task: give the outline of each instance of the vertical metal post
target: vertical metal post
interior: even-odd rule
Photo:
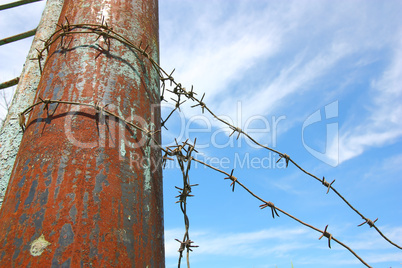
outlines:
[[[163,215],[162,198],[162,179],[160,161],[160,150],[148,143],[145,134],[102,112],[103,106],[129,121],[149,130],[160,129],[159,90],[159,76],[144,56],[114,40],[110,40],[110,51],[106,49],[108,41],[93,34],[74,34],[52,44],[42,75],[36,98],[61,100],[84,103],[96,104],[100,109],[96,110],[91,107],[50,104],[47,111],[43,105],[36,106],[31,112],[13,170],[3,206],[0,212],[0,264],[9,267],[103,267],[107,266],[126,267],[164,267]],[[65,0],[58,24],[100,23],[105,22],[134,43],[148,45],[148,53],[155,61],[159,58],[158,30],[158,0],[107,0],[101,1]],[[156,140],[160,140],[160,135],[155,135]]]
[[[22,131],[18,123],[18,113],[24,110],[33,103],[40,79],[40,71],[37,62],[30,59],[37,57],[37,49],[43,48],[43,40],[46,40],[55,31],[57,22],[63,5],[63,0],[48,0],[45,7],[34,38],[22,71],[10,108],[3,125],[0,130],[0,208],[8,184],[22,137]],[[44,54],[44,59],[48,56]]]

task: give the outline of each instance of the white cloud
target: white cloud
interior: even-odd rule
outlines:
[[[231,233],[225,233],[213,231],[201,230],[190,230],[190,237],[199,247],[194,249],[193,255],[203,259],[203,256],[218,256],[237,257],[240,259],[273,256],[277,260],[283,257],[287,260],[291,255],[293,260],[297,260],[297,264],[312,264],[329,263],[333,265],[352,264],[359,264],[360,262],[346,249],[334,242],[331,243],[332,247],[331,252],[328,248],[325,242],[317,242],[317,233],[302,226],[303,227],[285,228],[287,227],[263,229],[258,231]],[[363,259],[370,264],[375,263],[387,263],[397,261],[401,259],[402,253],[383,252],[384,250],[395,248],[377,234],[373,228],[362,232],[356,232],[356,230],[361,230],[354,225],[342,230],[343,225],[339,228],[332,226],[332,234],[339,239],[338,235],[348,238],[339,240],[344,243],[359,254]],[[167,258],[177,258],[179,245],[175,238],[181,240],[183,235],[183,230],[177,229],[165,230],[165,252]],[[401,227],[391,227],[379,226],[386,236],[399,245],[401,242]]]
[[[194,85],[199,98],[204,91],[206,95],[204,100],[212,106],[216,106],[215,100],[230,99],[237,98],[233,94],[233,89],[238,81],[243,80],[247,70],[261,63],[261,59],[267,59],[278,51],[281,44],[281,38],[287,31],[286,26],[274,23],[278,15],[267,7],[260,10],[246,10],[239,8],[232,13],[222,14],[224,4],[220,5],[215,2],[216,7],[211,14],[211,8],[204,13],[202,11],[191,15],[196,15],[191,26],[193,30],[192,33],[181,34],[177,38],[181,42],[176,42],[168,36],[166,42],[173,41],[163,49],[161,62],[163,66],[173,65],[177,68],[175,74],[178,81],[188,87]],[[199,113],[199,109],[194,109],[190,111],[186,110],[186,114],[190,116],[195,113]]]
[[[369,110],[369,116],[365,119],[351,127],[342,129],[343,134],[339,137],[340,155],[340,161],[342,162],[362,154],[365,150],[371,147],[375,147],[393,143],[400,139],[402,135],[402,126],[399,119],[402,118],[402,37],[395,45],[395,50],[393,54],[391,63],[388,67],[382,74],[381,78],[372,82],[371,103]]]
[[[303,95],[303,92],[312,89],[308,85],[314,82],[315,79],[325,74],[341,59],[350,53],[350,48],[344,44],[334,44],[333,46],[310,59],[305,59],[301,52],[292,64],[281,71],[280,75],[266,88],[262,88],[250,97],[248,99],[246,110],[252,112],[256,110],[263,114],[271,113],[278,107],[287,106],[286,102],[289,102],[288,98]]]
[[[213,232],[192,230],[190,234],[191,241],[195,241],[194,245],[200,245],[196,250],[198,255],[204,254],[207,255],[234,256],[261,256],[267,254],[282,254],[297,249],[304,249],[309,247],[308,243],[291,242],[305,236],[309,231],[301,227],[299,228],[273,228],[250,232],[228,233],[217,233]],[[167,257],[174,257],[178,256],[177,251],[179,247],[179,243],[173,239],[177,239],[181,240],[184,232],[177,229],[165,230],[165,252]],[[274,246],[270,241],[276,241]],[[229,246],[232,250],[226,250]]]
[[[319,78],[338,79],[329,75],[337,70],[342,60],[354,58],[356,53],[385,47],[394,33],[380,25],[388,25],[392,20],[382,20],[374,22],[370,18],[378,12],[378,8],[362,2],[346,3],[339,5],[327,3],[294,1],[277,4],[262,4],[259,10],[249,8],[247,3],[240,1],[230,6],[235,11],[226,13],[227,3],[212,2],[213,8],[209,9],[197,6],[201,10],[183,16],[192,16],[191,25],[183,25],[182,29],[172,29],[163,26],[167,21],[161,20],[161,28],[166,29],[162,34],[162,42],[166,43],[162,51],[162,65],[172,69],[176,67],[176,79],[188,88],[193,83],[200,99],[202,92],[206,93],[205,102],[217,114],[223,114],[233,118],[237,118],[236,102],[241,101],[243,106],[242,115],[245,120],[253,115],[278,114],[278,110],[284,110],[284,106],[291,106],[286,129],[306,118],[293,103],[306,107],[303,94],[316,94],[324,99],[337,94],[337,88],[323,94],[323,89],[315,84]],[[183,109],[188,118],[202,110],[198,107],[194,109]],[[386,6],[385,10],[392,10],[392,6]],[[364,62],[365,56],[358,61]],[[191,26],[192,32],[186,31]],[[217,121],[215,126],[221,126]],[[381,36],[381,41],[376,36]],[[351,64],[355,67],[354,60]]]

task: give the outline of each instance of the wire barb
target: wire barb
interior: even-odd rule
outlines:
[[[367,223],[370,227],[371,228],[375,226],[374,224],[378,219],[377,217],[376,220],[372,221],[369,219],[365,219],[365,222],[362,223],[357,226],[359,227]]]
[[[275,162],[277,163],[283,158],[284,158],[286,163],[286,167],[288,167],[288,165],[290,158],[287,154],[280,154],[280,158]]]
[[[202,110],[202,113],[204,113],[204,109],[206,108],[205,102],[204,104],[203,100],[205,96],[205,93],[204,93],[201,99],[198,103],[198,104],[191,106],[193,108],[197,106],[201,106]]]
[[[358,226],[367,223],[370,227],[374,227],[388,242],[401,249],[402,248],[386,238],[378,229],[374,224],[377,220],[373,222],[366,218],[351,205],[332,187],[334,180],[330,183],[325,180],[324,176],[322,180],[302,168],[287,155],[261,144],[255,140],[247,133],[217,116],[209,109],[204,101],[205,92],[200,99],[197,98],[192,86],[189,92],[181,84],[176,82],[173,76],[175,69],[169,74],[158,65],[159,64],[148,55],[148,44],[145,49],[141,49],[142,41],[138,46],[113,30],[113,28],[107,25],[102,17],[102,24],[70,24],[66,17],[66,23],[58,26],[60,27],[48,40],[44,41],[44,48],[38,51],[37,59],[39,63],[40,71],[42,73],[41,61],[44,55],[43,54],[57,39],[61,39],[61,43],[63,48],[63,38],[77,34],[90,34],[97,35],[97,41],[101,36],[108,43],[113,39],[118,41],[126,45],[139,53],[142,53],[152,64],[159,76],[161,82],[162,90],[161,101],[165,100],[164,96],[164,92],[166,81],[170,81],[170,86],[174,85],[172,92],[177,95],[177,100],[173,99],[176,103],[175,107],[166,119],[161,121],[161,126],[166,128],[165,123],[176,110],[180,110],[180,107],[186,100],[181,101],[180,97],[183,95],[195,103],[192,107],[200,106],[203,114],[205,110],[216,119],[226,125],[233,131],[230,136],[238,131],[237,140],[241,133],[258,146],[278,154],[281,157],[275,162],[277,163],[284,157],[287,168],[290,160],[299,170],[317,180],[327,187],[327,194],[330,188],[341,198],[358,214],[366,221]],[[227,175],[226,179],[231,179],[232,192],[236,183],[250,193],[254,197],[263,202],[260,208],[270,207],[273,218],[276,214],[279,217],[277,210],[297,221],[313,229],[322,233],[320,239],[324,236],[328,238],[329,248],[331,239],[342,245],[356,256],[363,263],[370,268],[362,259],[349,248],[334,238],[327,231],[327,226],[323,232],[316,228],[303,222],[295,217],[278,208],[271,202],[267,202],[256,195],[240,182],[237,178],[233,176],[234,169],[233,168],[230,175],[219,169],[202,162],[193,157],[192,153],[197,152],[194,148],[196,144],[192,145],[186,141],[179,144],[176,140],[176,145],[163,148],[153,137],[155,133],[147,129],[143,129],[119,116],[107,110],[98,103],[94,105],[82,103],[57,100],[42,100],[32,105],[19,114],[19,120],[21,128],[25,129],[25,116],[34,106],[44,103],[44,109],[48,109],[50,103],[78,105],[90,106],[96,109],[99,116],[103,113],[113,116],[142,132],[148,139],[147,144],[148,146],[152,138],[155,143],[164,153],[162,160],[164,168],[167,161],[177,159],[183,175],[183,187],[179,188],[179,202],[183,213],[186,230],[183,240],[179,241],[183,247],[183,251],[186,247],[190,252],[191,242],[188,234],[189,226],[189,221],[186,212],[186,198],[190,196],[191,187],[196,185],[190,185],[189,178],[189,171],[193,160],[219,172],[223,173]],[[110,50],[110,44],[107,45],[107,50]]]
[[[234,176],[233,175],[234,169],[232,169],[231,174],[227,177],[223,178],[225,179],[229,179],[232,180],[232,181],[230,185],[232,188],[232,192],[234,192],[235,188],[235,184],[237,180],[238,179]]]
[[[321,239],[321,238],[325,236],[327,239],[328,237],[328,245],[330,249],[331,247],[331,246],[330,242],[332,238],[332,234],[328,233],[327,231],[328,225],[326,225],[326,226],[323,233],[322,234],[319,238],[320,241]]]
[[[280,217],[278,213],[277,212],[276,208],[272,202],[267,202],[259,206],[261,210],[262,209],[265,209],[263,208],[270,207],[271,209],[272,217],[275,218],[274,214],[275,216],[275,214],[279,217]]]
[[[332,184],[335,182],[335,179],[330,183],[325,180],[325,177],[323,177],[322,184],[327,187],[327,191],[326,194],[328,194],[330,189],[331,189]]]
[[[232,136],[235,132],[239,132],[238,133],[236,140],[238,139],[241,133],[243,133],[242,129],[238,127],[236,127],[230,126],[230,127],[233,131],[229,136],[229,137]]]
[[[107,104],[103,106],[102,106],[100,102],[96,102],[95,107],[94,107],[96,111],[97,115],[97,120],[102,124],[104,124],[105,120],[103,110],[104,112],[104,109],[110,104]]]
[[[191,245],[193,242],[194,244],[194,242],[188,239],[189,240],[183,241],[185,242],[178,240],[180,239],[174,239],[181,244],[180,245],[178,252],[182,252],[186,249],[190,251],[192,251],[191,247],[200,247],[197,245]]]
[[[19,124],[23,132],[24,132],[26,127],[25,122],[26,121],[24,113],[20,113],[18,114],[19,118]]]

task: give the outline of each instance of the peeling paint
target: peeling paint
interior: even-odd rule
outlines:
[[[31,216],[33,222],[36,230],[38,230],[42,229],[43,222],[44,218],[45,211],[44,207],[41,207],[40,210],[35,213]]]
[[[77,209],[75,205],[74,204],[70,210],[70,213],[69,214],[71,219],[74,224],[76,223],[76,221]]]
[[[146,159],[146,164],[145,162],[143,166],[144,172],[143,170],[144,182],[144,191],[146,192],[151,190],[151,160],[150,155],[151,151],[150,146],[145,146],[144,150],[145,154],[144,156]]]
[[[122,139],[120,141],[120,153],[121,157],[125,157],[126,155],[125,145],[125,141],[126,140]]]
[[[33,180],[33,182],[32,182],[28,197],[25,199],[24,206],[29,206],[31,203],[33,201],[36,190],[37,184],[38,186],[38,182],[37,180]]]
[[[40,78],[40,73],[37,61],[32,61],[31,58],[35,58],[37,53],[36,48],[40,47],[44,44],[41,40],[45,40],[52,34],[56,27],[56,23],[62,7],[63,0],[48,0],[44,10],[33,41],[22,71],[18,85],[8,113],[0,132],[0,208],[2,203],[11,174],[22,138],[22,131],[18,123],[18,114],[32,104],[35,96],[36,91]]]
[[[99,12],[98,11],[97,22],[100,23],[101,23],[103,19],[107,22],[110,20],[110,13],[111,7],[110,0],[103,0],[101,4],[101,8]]]
[[[17,260],[21,251],[20,247],[23,245],[23,239],[20,237],[15,237],[14,240],[14,244],[16,247],[16,249],[13,254],[13,260]]]
[[[30,252],[31,255],[34,256],[40,256],[43,252],[51,243],[47,241],[46,240],[43,234],[40,234],[42,235],[31,243]]]
[[[58,240],[59,246],[60,247],[66,247],[70,245],[70,244],[74,242],[74,232],[73,232],[71,224],[65,223],[67,224],[64,224],[60,232],[59,241]]]
[[[147,267],[164,267],[162,187],[161,169],[150,162],[151,157],[161,154],[150,146],[139,146],[144,134],[111,116],[104,116],[105,121],[97,122],[97,113],[93,108],[60,104],[52,117],[48,118],[42,105],[35,106],[30,113],[14,169],[6,200],[0,213],[0,252],[14,252],[14,258],[0,254],[2,264],[6,267],[78,267],[82,266],[103,267]],[[96,45],[104,45],[102,38],[96,41],[96,36],[81,34],[72,35],[66,51],[61,51],[60,40],[53,43],[49,50],[51,54],[43,68],[42,79],[38,85],[37,95],[44,99],[59,99],[76,102],[109,104],[107,109],[134,123],[138,117],[143,118],[146,124],[138,121],[138,125],[150,127],[149,120],[156,118],[156,131],[160,125],[159,110],[153,111],[151,107],[160,103],[157,73],[143,56],[116,41],[112,42],[109,54],[102,53],[97,57],[99,50]],[[100,1],[66,0],[58,24],[65,24],[67,16],[70,23],[95,23],[99,14],[108,15],[108,25],[131,41],[149,45],[149,51],[158,56],[158,41],[157,0],[108,0]],[[40,258],[32,256],[29,250],[30,242],[44,232],[50,242]],[[161,139],[158,133],[154,138]]]

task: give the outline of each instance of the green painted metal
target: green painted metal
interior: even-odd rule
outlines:
[[[28,54],[17,86],[15,92],[9,111],[0,130],[0,206],[1,206],[9,181],[11,173],[22,138],[22,131],[18,123],[18,114],[24,110],[33,103],[34,99],[41,75],[37,61],[29,60],[38,56],[36,48],[40,48],[44,45],[42,40],[46,40],[55,31],[57,22],[63,5],[63,0],[48,0],[47,2],[37,29],[37,31]],[[47,56],[45,52],[43,63]]]
[[[3,10],[15,7],[22,5],[31,3],[41,1],[43,0],[20,0],[22,1],[18,1],[2,5],[0,5],[0,11]]]
[[[0,40],[0,46],[17,41],[33,36],[36,34],[37,29],[35,29],[19,34],[9,37],[5,38]]]
[[[0,84],[0,89],[4,89],[10,87],[11,87],[18,84],[19,80],[19,77],[15,78],[11,80],[4,82]]]

